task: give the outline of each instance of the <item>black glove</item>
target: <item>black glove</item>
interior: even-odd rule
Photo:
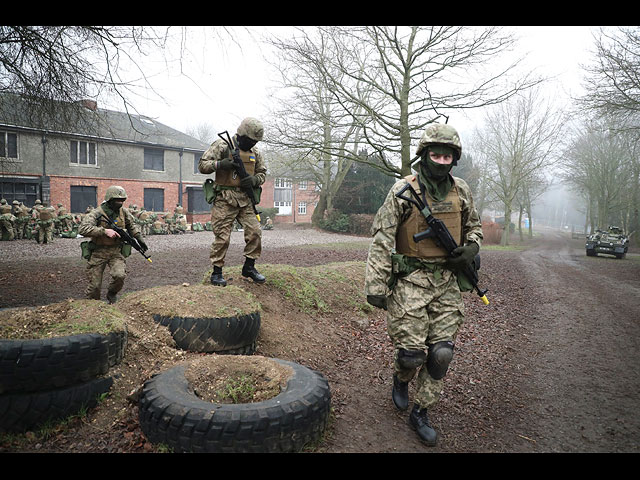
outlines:
[[[479,247],[477,243],[472,242],[467,245],[459,247],[452,251],[452,257],[448,258],[446,264],[447,268],[456,271],[462,268],[466,265],[470,265],[479,251]]]
[[[248,175],[248,176],[241,179],[240,182],[242,188],[254,188],[254,187],[258,186],[258,179],[256,176]]]
[[[367,302],[373,306],[377,308],[381,308],[385,310],[387,310],[387,300],[386,296],[382,295],[367,295]]]
[[[223,159],[218,161],[216,165],[216,170],[228,170],[234,168],[234,163],[233,159],[229,158],[225,158]]]
[[[143,251],[145,252],[148,250],[148,246],[146,244],[142,239],[141,237],[136,237],[136,239],[138,242]]]

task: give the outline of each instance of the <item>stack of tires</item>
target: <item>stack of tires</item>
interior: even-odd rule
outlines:
[[[142,430],[150,442],[167,446],[176,452],[230,453],[298,452],[305,446],[319,440],[328,423],[331,396],[327,380],[323,375],[299,364],[279,359],[268,359],[292,367],[293,373],[286,386],[277,396],[261,402],[238,404],[214,403],[200,399],[195,393],[185,377],[186,364],[181,364],[154,376],[144,384],[139,402],[139,419]],[[154,315],[154,320],[170,330],[178,348],[194,352],[239,355],[253,355],[261,322],[260,311],[223,318],[189,318]]]
[[[97,405],[99,396],[109,392],[114,380],[107,375],[110,368],[121,362],[126,347],[127,333],[126,329],[106,334],[90,333],[39,339],[0,339],[0,432],[24,432],[76,414],[86,408],[92,408]]]

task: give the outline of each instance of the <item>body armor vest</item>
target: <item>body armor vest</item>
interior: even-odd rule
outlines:
[[[110,238],[105,235],[103,236],[95,237],[91,240],[98,245],[105,246],[109,246],[118,244],[122,241],[118,237]],[[126,230],[125,219],[123,208],[120,208],[114,222],[119,227]],[[97,225],[99,227],[107,228],[111,228],[111,227],[104,218],[100,217],[98,220]],[[97,210],[106,216],[108,216],[101,207],[98,207]]]
[[[410,215],[398,228],[396,235],[396,251],[407,256],[421,258],[448,257],[447,252],[436,244],[434,238],[427,238],[417,243],[413,241],[413,235],[425,231],[428,227],[426,220],[416,207],[412,207]],[[428,204],[433,216],[444,222],[454,240],[460,245],[462,244],[462,209],[457,187],[455,183],[443,201],[437,202],[430,197],[428,191],[425,192]],[[410,183],[417,193],[421,195],[420,185],[415,175],[411,175],[404,178]]]
[[[12,206],[8,204],[1,204],[0,207],[0,214],[10,214],[12,210]]]
[[[215,174],[215,183],[222,186],[235,187],[240,187],[240,179],[235,169],[229,169],[227,170],[217,170]],[[254,175],[256,162],[255,153],[251,152],[246,152],[242,150],[238,149],[239,154],[247,174]],[[231,152],[229,152],[227,156],[231,157]],[[233,141],[235,144],[235,138]]]

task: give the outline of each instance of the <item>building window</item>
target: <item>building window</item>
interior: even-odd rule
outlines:
[[[70,186],[70,212],[75,213],[84,213],[88,207],[95,208],[97,207],[97,187],[93,186]]]
[[[144,170],[164,171],[164,150],[155,148],[144,148]]]
[[[299,202],[298,207],[298,214],[302,215],[306,215],[307,211],[307,206],[306,202]]]
[[[96,142],[76,141],[72,140],[70,143],[70,163],[77,165],[88,165],[97,166]]]
[[[7,158],[12,158],[17,159],[18,155],[17,148],[17,135],[18,134],[4,131],[0,131],[0,157]]]
[[[292,185],[292,181],[287,179],[281,178],[276,178],[274,182],[274,187],[277,188],[282,188],[291,189]]]
[[[194,174],[198,174],[200,173],[198,167],[200,158],[201,158],[204,153],[205,152],[198,152],[194,153]]]
[[[307,180],[303,180],[299,182],[298,186],[299,190],[306,190],[308,187],[308,182]]]
[[[35,181],[30,181],[32,182],[4,178],[4,182],[0,182],[0,198],[5,198],[10,205],[14,199],[29,207],[33,207],[38,196],[38,189],[39,183]]]
[[[159,212],[164,211],[164,189],[154,188],[144,188],[144,209],[148,211]]]

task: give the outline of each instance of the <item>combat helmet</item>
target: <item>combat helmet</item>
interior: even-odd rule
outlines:
[[[237,134],[241,136],[245,136],[257,142],[263,139],[264,130],[262,122],[252,117],[248,117],[243,119],[237,130]]]
[[[107,188],[104,198],[107,202],[112,199],[119,199],[126,200],[127,196],[126,192],[124,188],[120,186],[111,186]]]
[[[416,155],[422,155],[428,146],[433,145],[442,145],[450,147],[454,150],[454,156],[452,164],[457,166],[457,160],[461,157],[462,147],[459,135],[455,128],[450,125],[437,123],[433,123],[426,128],[420,140],[416,151]]]

